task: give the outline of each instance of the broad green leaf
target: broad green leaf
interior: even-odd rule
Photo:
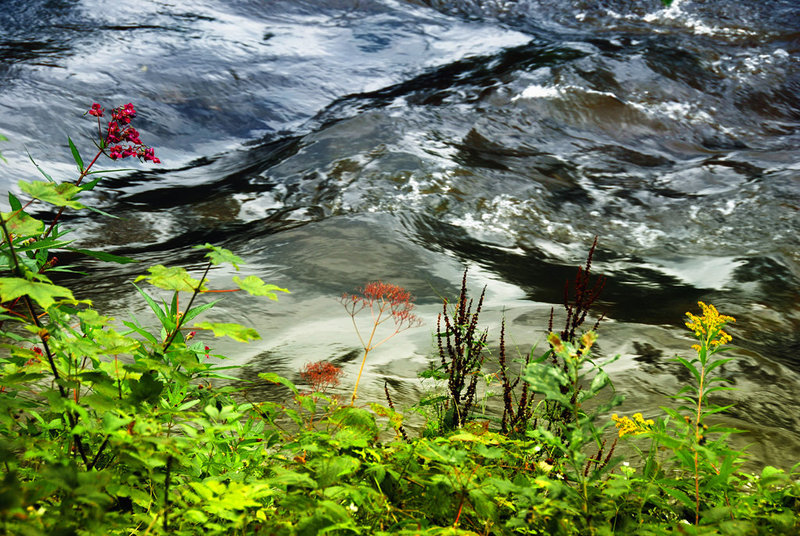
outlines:
[[[252,328],[247,328],[241,325],[233,323],[220,323],[203,322],[194,324],[194,328],[212,330],[215,337],[227,336],[237,341],[244,342],[251,340],[256,340],[261,338],[259,334]]]
[[[592,381],[590,387],[589,392],[592,396],[598,392],[610,383],[610,379],[608,375],[605,371],[601,370],[595,375]]]
[[[139,380],[130,380],[129,384],[131,391],[130,399],[135,403],[147,402],[151,404],[156,402],[164,387],[164,383],[156,379],[152,373],[143,374]]]
[[[230,263],[237,271],[239,268],[238,264],[243,264],[243,260],[228,250],[220,247],[214,246],[211,244],[207,243],[203,245],[192,246],[195,249],[204,249],[211,250],[206,255],[206,256],[212,264],[217,265],[225,263]]]
[[[128,257],[115,255],[110,253],[85,249],[69,248],[65,248],[71,251],[94,257],[102,261],[113,262],[120,264],[135,263],[140,261]]]
[[[162,265],[158,265],[148,268],[150,275],[142,275],[136,278],[135,283],[143,279],[147,280],[151,285],[168,290],[194,292],[199,286],[201,290],[205,290],[205,284],[201,285],[199,281],[190,276],[186,269],[181,267],[166,267]]]
[[[121,335],[114,330],[94,330],[91,334],[91,336],[97,344],[103,346],[106,354],[110,355],[127,354],[133,354],[142,344],[135,339]]]
[[[267,381],[271,383],[283,385],[289,388],[293,393],[297,394],[298,390],[296,386],[289,380],[277,374],[273,373],[261,373],[258,375],[260,379]]]
[[[55,303],[55,297],[61,297],[74,300],[74,296],[70,290],[64,287],[48,283],[35,282],[20,278],[8,277],[0,278],[0,299],[4,302],[10,301],[25,295],[29,296],[43,308],[46,309]]]
[[[274,293],[277,291],[289,293],[287,289],[266,283],[254,274],[242,279],[235,275],[232,280],[243,290],[254,296],[266,296],[270,299],[276,301],[278,300],[277,295]]]
[[[131,421],[130,417],[123,418],[116,415],[110,412],[105,412],[102,417],[103,431],[106,433],[110,433],[115,431],[123,427],[128,425]]]
[[[10,208],[14,211],[18,211],[22,209],[22,207],[21,203],[17,197],[11,192],[9,190],[8,195]]]
[[[19,211],[0,214],[6,222],[7,228],[10,233],[17,236],[24,237],[39,235],[44,231],[44,222],[36,219],[24,212]]]
[[[19,181],[20,188],[34,198],[58,206],[62,206],[77,209],[85,208],[83,204],[74,199],[77,194],[81,191],[80,188],[70,183],[63,183],[59,184],[52,182],[33,181],[35,182]]]
[[[73,158],[77,165],[80,172],[84,172],[84,164],[82,159],[77,148],[69,136],[68,138],[68,142]]]

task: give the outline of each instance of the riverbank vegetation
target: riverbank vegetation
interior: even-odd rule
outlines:
[[[64,209],[83,210],[81,195],[101,184],[95,165],[102,156],[159,162],[131,125],[137,114],[132,104],[114,109],[104,124],[105,109],[95,104],[87,114],[98,118],[97,153],[87,166],[72,139],[68,142],[79,173],[73,182],[56,182],[42,169],[43,180],[19,183],[28,200],[9,194],[10,209],[0,219],[2,353],[0,357],[0,526],[6,535],[58,534],[261,534],[265,535],[432,534],[798,534],[800,530],[800,472],[765,466],[755,475],[741,469],[748,453],[732,448],[727,439],[736,431],[717,424],[713,417],[730,408],[715,404],[715,393],[729,389],[722,374],[732,318],[703,302],[685,320],[697,343],[676,359],[686,369],[691,380],[654,415],[613,413],[623,398],[593,352],[602,324],[584,325],[604,283],[591,275],[592,250],[565,297],[566,324],[560,331],[551,324],[544,348],[507,350],[504,325],[500,325],[500,347],[490,351],[480,317],[484,294],[472,298],[464,276],[459,297],[444,304],[435,327],[436,341],[431,369],[422,374],[439,386],[413,407],[427,418],[421,433],[409,431],[387,385],[385,401],[358,398],[357,386],[341,386],[342,371],[335,364],[311,360],[299,373],[302,385],[266,371],[257,384],[240,381],[204,341],[223,336],[244,342],[260,338],[253,329],[233,323],[203,321],[201,315],[218,303],[200,298],[223,291],[238,291],[275,300],[287,291],[251,275],[233,277],[230,289],[212,289],[206,276],[213,265],[227,264],[237,271],[244,262],[232,252],[209,244],[198,246],[206,264],[197,274],[180,267],[152,266],[133,282],[148,314],[121,320],[110,318],[58,282],[60,273],[79,270],[60,263],[55,253],[65,250],[111,262],[133,262],[129,258],[73,247],[59,221]],[[388,282],[370,282],[359,291],[340,297],[363,349],[358,379],[371,351],[400,330],[419,327],[411,293]],[[486,383],[495,386],[499,410],[485,411]],[[275,394],[270,402],[253,398],[252,389],[267,385]],[[48,222],[33,216],[44,213],[34,203],[51,205]],[[338,396],[338,388],[352,389],[352,395]]]

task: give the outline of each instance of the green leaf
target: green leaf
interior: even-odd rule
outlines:
[[[714,362],[709,365],[706,369],[706,374],[710,373],[712,370],[718,367],[723,365],[728,362],[732,361],[731,357],[725,359],[721,359]]]
[[[0,214],[6,222],[8,230],[11,234],[21,237],[35,236],[41,234],[44,230],[44,222],[36,219],[21,210],[17,210],[13,212],[4,213]]]
[[[79,188],[83,191],[88,191],[94,189],[94,188],[103,178],[104,177],[99,177],[95,179],[94,179],[79,186]]]
[[[220,323],[203,322],[194,324],[194,328],[212,330],[215,337],[227,336],[237,341],[244,342],[251,340],[256,340],[261,338],[259,334],[252,328],[247,328],[239,324],[231,323]]]
[[[152,404],[156,402],[164,388],[164,383],[156,379],[152,373],[144,373],[139,380],[129,380],[129,384],[131,391],[131,398],[134,403],[139,403],[146,402]]]
[[[91,206],[87,206],[86,208],[90,211],[104,216],[107,217],[115,219],[121,219],[120,217]]]
[[[39,304],[42,308],[46,309],[55,303],[55,298],[60,297],[75,300],[71,290],[54,284],[30,281],[22,278],[5,277],[0,279],[0,299],[4,302],[10,301],[25,295],[27,295]]]
[[[278,384],[283,385],[289,388],[293,393],[297,394],[298,390],[296,386],[289,380],[277,374],[273,373],[259,373],[259,378],[274,384]]]
[[[217,265],[225,263],[230,263],[236,270],[240,269],[238,265],[245,263],[242,259],[234,254],[229,250],[206,243],[207,244],[193,246],[194,249],[206,249],[211,251],[205,255],[213,265]]]
[[[662,488],[664,492],[673,497],[679,501],[687,508],[694,511],[695,505],[694,500],[689,497],[684,491],[666,486],[663,486]]]
[[[147,280],[151,285],[168,290],[193,292],[199,287],[201,291],[206,289],[204,284],[190,276],[186,269],[182,267],[166,267],[162,265],[158,265],[148,268],[150,275],[142,275],[136,278],[134,282],[138,282],[143,279]]]
[[[589,391],[589,396],[594,395],[610,383],[610,379],[607,373],[603,370],[599,370],[599,371],[592,380]]]
[[[701,374],[694,365],[694,364],[683,358],[679,356],[675,356],[675,360],[679,362],[692,373],[698,383],[700,383],[701,379]]]
[[[77,148],[69,136],[68,141],[70,149],[72,153],[73,158],[78,166],[79,171],[82,173],[84,170],[84,164],[82,159]]]
[[[43,170],[35,161],[31,155],[26,150],[26,154],[27,152],[29,158],[34,165],[37,169],[49,182],[53,183],[55,182],[50,175]]]
[[[17,197],[11,192],[9,190],[8,195],[10,208],[14,211],[18,211],[22,209],[22,207],[21,203]]]
[[[243,280],[237,276],[233,276],[233,281],[243,290],[254,296],[266,296],[270,299],[276,301],[278,300],[275,291],[290,293],[287,289],[266,283],[258,277],[253,275],[249,275]]]
[[[167,327],[167,325],[172,323],[168,321],[166,314],[150,296],[134,283],[133,284],[137,290],[143,297],[159,320],[163,327]],[[124,322],[127,326],[129,324]]]
[[[193,319],[203,312],[215,306],[220,300],[216,300],[209,303],[194,307],[188,311],[187,310],[184,314],[183,322],[185,323]]]
[[[114,262],[120,264],[136,263],[141,261],[127,257],[115,255],[110,253],[85,249],[69,248],[65,248],[71,251],[94,257],[100,260],[108,262]]]
[[[72,242],[68,240],[58,240],[51,237],[46,239],[32,242],[26,245],[15,248],[18,253],[28,251],[34,251],[49,250],[64,247]]]
[[[20,181],[19,186],[22,190],[34,198],[58,206],[62,206],[77,209],[85,208],[83,204],[74,199],[77,194],[81,191],[79,187],[69,183],[61,183],[36,181],[32,182]]]

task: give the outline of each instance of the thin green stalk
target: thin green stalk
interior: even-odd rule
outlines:
[[[364,346],[365,351],[356,381],[351,399],[351,405],[354,404],[357,397],[357,391],[360,380],[366,361],[368,353],[373,349],[372,342],[385,307],[385,303],[382,303],[377,316],[375,319],[368,342]]]
[[[201,289],[213,263],[209,262],[206,267],[204,272],[198,284],[197,288],[195,288],[191,298],[186,308],[186,312],[190,311],[195,300]],[[166,352],[173,342],[184,322],[185,314],[183,315],[179,315],[176,324],[176,326],[163,345],[162,351]]]
[[[101,149],[95,156],[87,167],[83,170],[74,184],[75,186],[79,186],[82,181],[88,174],[90,169],[96,162],[100,156],[103,152]],[[40,238],[41,239],[46,238],[52,231],[59,220],[64,211],[66,207],[62,205],[48,228]]]

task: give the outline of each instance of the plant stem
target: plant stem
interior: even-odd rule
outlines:
[[[95,156],[92,160],[87,167],[85,167],[74,184],[75,186],[79,186],[82,181],[88,174],[90,169],[96,162],[100,156],[103,152],[101,149]],[[62,206],[54,218],[47,230],[41,235],[40,239],[46,238],[52,231],[59,220],[64,211],[66,207]]]
[[[354,405],[357,395],[357,390],[363,371],[368,353],[373,349],[372,342],[386,304],[382,302],[372,328],[368,342],[364,346],[365,351],[357,378],[355,384],[353,393],[351,399],[351,406]]]
[[[195,289],[186,308],[186,312],[190,311],[193,304],[203,285],[212,265],[210,261],[207,265],[198,285]],[[164,353],[170,347],[183,324],[185,316],[185,314],[179,316],[174,329],[167,339],[165,341],[162,350]]]

